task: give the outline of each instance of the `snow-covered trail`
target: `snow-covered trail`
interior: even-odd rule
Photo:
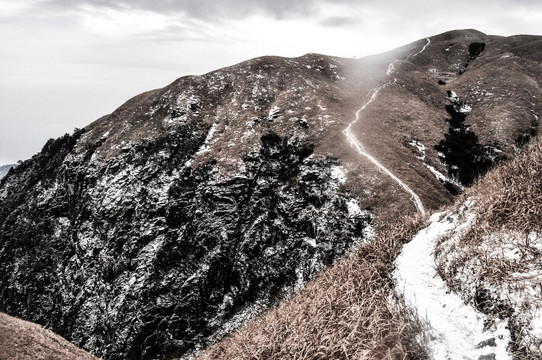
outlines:
[[[396,269],[393,274],[397,285],[397,291],[403,294],[407,305],[412,306],[428,327],[425,331],[424,338],[427,342],[431,358],[436,360],[447,359],[451,360],[462,359],[476,360],[483,359],[506,360],[511,358],[506,350],[507,345],[510,340],[510,334],[506,328],[506,322],[497,323],[488,330],[484,332],[484,324],[486,317],[469,305],[465,305],[459,296],[454,293],[450,293],[445,283],[436,272],[435,267],[433,253],[437,240],[451,231],[460,232],[470,225],[472,218],[459,225],[459,215],[445,216],[441,219],[442,212],[431,217],[429,226],[419,232],[410,243],[406,244],[396,261]]]
[[[407,59],[413,58],[419,55],[424,52],[431,42],[430,38],[426,38],[427,42],[422,48],[421,50],[416,53],[412,55],[407,57]],[[400,59],[396,59],[390,63],[386,71],[386,75],[390,76],[395,70],[395,65],[399,60]]]
[[[384,88],[395,81],[390,81],[370,91],[370,94],[372,92],[370,99],[355,113],[355,119],[347,127],[343,132],[352,146],[356,148],[359,153],[367,158],[382,171],[389,176],[405,190],[411,197],[412,202],[414,203],[418,212],[424,214],[425,210],[422,202],[420,198],[413,190],[394,174],[377,160],[377,159],[365,151],[363,146],[351,131],[353,125],[359,121],[361,112],[370,104],[375,100],[379,92]],[[389,64],[386,73],[389,77],[395,70],[394,64],[399,60],[395,59],[392,63]],[[418,55],[424,51],[431,42],[429,38],[427,38],[427,42],[423,48],[415,54],[409,57],[410,58]]]
[[[410,57],[415,57],[420,54],[424,52],[425,51],[427,47],[431,42],[430,38],[426,38],[427,42],[420,51]]]
[[[370,98],[355,114],[355,120],[349,124],[343,132],[352,146],[358,151],[360,155],[364,156],[368,159],[382,171],[390,177],[402,187],[406,192],[410,194],[411,198],[419,212],[423,214],[425,211],[421,200],[417,194],[407,185],[375,158],[364,150],[363,146],[351,131],[353,125],[359,121],[361,112],[371,103],[375,100],[380,90],[390,84],[390,81],[372,90],[372,94]]]

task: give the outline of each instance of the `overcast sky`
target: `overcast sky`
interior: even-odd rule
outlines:
[[[26,159],[39,151],[48,138],[60,136],[111,112],[129,98],[144,91],[165,86],[183,75],[200,74],[262,55],[297,56],[310,52],[346,57],[363,56],[381,52],[452,29],[473,28],[494,35],[542,34],[542,2],[538,0],[444,1],[415,0],[358,0],[176,0],[0,0],[0,165]]]

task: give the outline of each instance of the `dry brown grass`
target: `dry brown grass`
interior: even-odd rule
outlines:
[[[403,246],[424,223],[421,216],[400,221],[387,227],[375,241],[336,263],[313,280],[304,290],[208,349],[199,359],[423,359],[427,357],[423,347],[414,339],[421,329],[419,324],[394,293],[391,275],[394,260]]]
[[[452,289],[461,293],[466,301],[476,304],[483,312],[497,317],[508,318],[513,340],[511,348],[516,357],[520,359],[538,359],[542,356],[541,339],[533,320],[542,309],[542,250],[542,141],[537,138],[534,142],[512,160],[496,168],[490,172],[466,193],[458,204],[469,198],[474,199],[476,217],[470,229],[464,234],[458,234],[456,239],[452,236],[442,240],[436,250],[438,269]]]
[[[13,360],[97,360],[97,358],[86,352],[78,348],[61,337],[47,330],[36,324],[25,321],[0,313],[0,359]]]
[[[526,232],[542,230],[542,141],[538,138],[520,154],[503,166],[496,168],[480,181],[478,185],[471,189],[467,195],[476,198],[481,216],[479,222],[484,224],[488,231],[507,229]]]

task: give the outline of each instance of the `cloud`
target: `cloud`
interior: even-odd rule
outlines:
[[[24,158],[31,155],[29,143],[33,144],[32,152],[38,151],[46,139],[81,126],[110,111],[129,97],[145,90],[162,86],[185,74],[199,74],[261,55],[298,56],[310,51],[337,56],[363,56],[385,51],[428,36],[459,28],[475,28],[487,34],[506,35],[540,32],[539,20],[542,16],[542,3],[538,0],[457,0],[453,1],[413,0],[194,0],[26,0],[22,1],[0,0],[0,47],[5,50],[0,60],[0,95],[4,101],[0,102],[0,160]],[[20,146],[14,144],[21,144],[19,153],[11,152]],[[25,124],[24,129],[13,124]]]
[[[42,3],[43,6],[56,6],[64,9],[72,7],[90,6],[120,10],[144,10],[157,12],[165,14],[177,13],[181,13],[193,18],[205,20],[222,19],[226,22],[228,18],[239,19],[251,15],[263,15],[281,19],[286,18],[305,16],[312,14],[317,10],[319,1],[315,0],[266,0],[262,1],[246,0],[222,0],[220,1],[196,0],[86,0],[49,0]]]
[[[358,18],[346,16],[329,16],[319,22],[320,25],[328,27],[344,27],[360,23],[360,19]]]

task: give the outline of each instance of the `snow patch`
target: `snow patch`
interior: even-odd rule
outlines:
[[[358,201],[354,199],[350,199],[347,203],[347,205],[349,217],[355,217],[359,216],[363,214],[363,212],[360,208],[359,203]]]
[[[324,107],[320,104],[322,103],[320,101],[317,106],[318,106],[319,109],[323,111],[327,110],[328,109]]]
[[[386,75],[391,75],[395,70],[394,63],[398,60],[395,60],[395,61],[389,64],[387,69],[386,71]]]
[[[453,179],[448,177],[445,175],[441,173],[432,166],[428,164],[424,163],[424,166],[430,170],[432,174],[436,177],[439,182],[443,183],[443,184],[447,182],[452,184],[459,188],[464,192],[465,188],[462,184],[457,181]]]
[[[418,140],[414,139],[408,144],[416,148],[422,154],[421,156],[417,156],[415,157],[421,160],[424,160],[426,156],[425,149],[426,151],[426,147]]]
[[[464,103],[459,106],[459,112],[462,113],[468,113],[472,111],[472,106],[470,104]]]
[[[449,90],[448,93],[448,99],[451,103],[455,103],[459,102],[459,98],[457,94],[452,90]]]
[[[448,179],[448,178],[444,175],[438,171],[432,166],[428,164],[424,164],[433,174],[439,181],[439,182],[443,183],[449,180]]]
[[[200,148],[195,154],[195,156],[197,156],[204,153],[209,151],[212,139],[217,127],[217,123],[214,123],[211,127],[203,144]]]
[[[268,120],[271,121],[279,117],[283,114],[281,110],[278,106],[274,106],[269,112],[268,116]]]
[[[340,183],[341,185],[345,183],[347,178],[343,167],[339,165],[337,165],[331,167],[331,173],[330,175],[332,179]]]

